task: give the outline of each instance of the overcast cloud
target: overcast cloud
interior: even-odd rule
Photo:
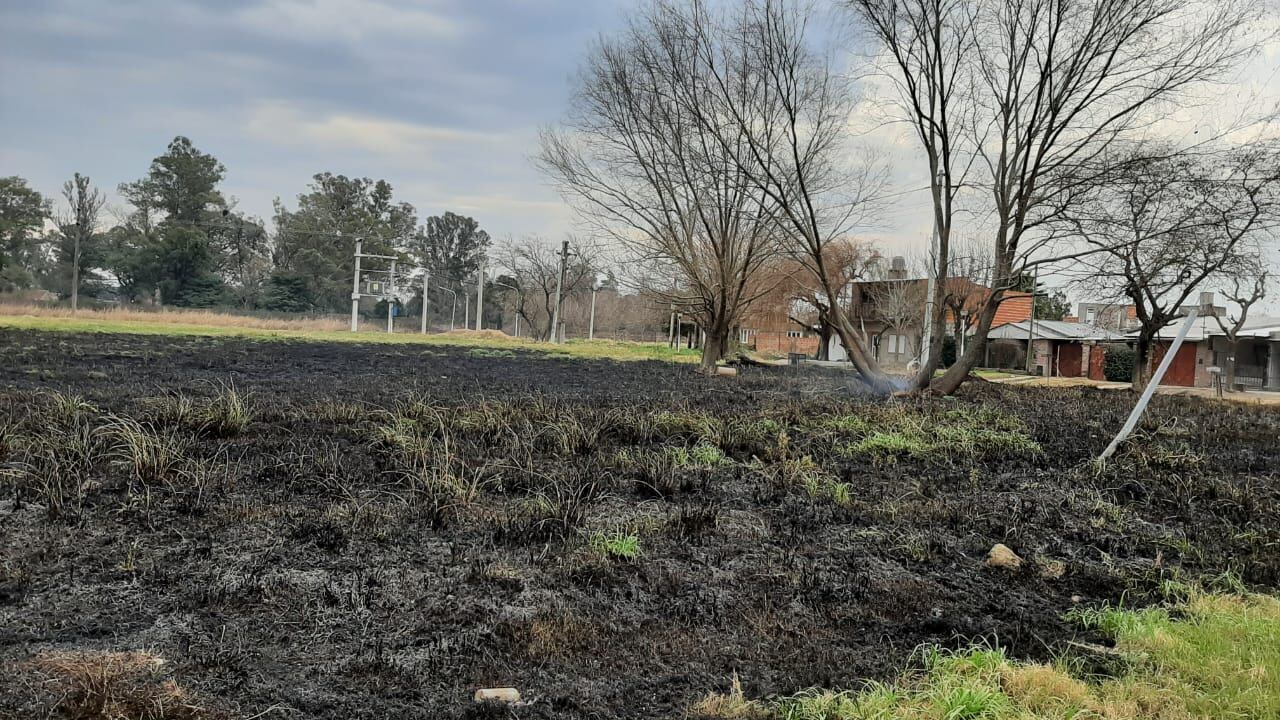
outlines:
[[[0,175],[18,174],[51,197],[74,172],[85,173],[112,195],[118,183],[139,178],[172,137],[181,133],[228,166],[224,190],[248,213],[268,219],[276,196],[292,206],[313,174],[323,171],[385,179],[424,216],[450,210],[475,216],[494,236],[535,232],[553,236],[573,229],[572,213],[530,165],[539,126],[554,122],[566,111],[570,79],[593,38],[620,27],[630,0],[57,0],[0,0]],[[909,191],[925,184],[913,141],[902,126],[886,126],[862,137],[894,162],[895,205],[869,234],[893,252],[925,250],[931,223],[926,193]],[[1214,107],[1239,107],[1280,98],[1280,44],[1271,42],[1231,88],[1221,88],[1223,102],[1209,98],[1171,123],[1178,133],[1214,123]]]

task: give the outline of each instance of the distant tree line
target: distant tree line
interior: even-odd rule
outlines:
[[[179,135],[152,161],[144,177],[118,186],[127,208],[108,213],[104,195],[88,178],[76,173],[57,202],[44,196],[19,177],[0,178],[0,293],[43,288],[71,301],[86,298],[198,308],[227,307],[287,312],[340,312],[350,307],[354,241],[363,237],[365,252],[400,257],[404,268],[426,268],[438,286],[460,291],[463,283],[473,279],[492,240],[474,219],[450,212],[421,221],[413,205],[396,199],[388,182],[319,172],[291,208],[277,198],[271,230],[263,220],[241,213],[220,189],[227,170],[221,162]]]

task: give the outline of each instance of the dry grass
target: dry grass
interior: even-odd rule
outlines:
[[[49,680],[47,686],[55,692],[54,709],[64,717],[80,720],[203,720],[221,716],[198,705],[190,694],[171,679],[164,678],[163,668],[165,661],[160,657],[144,652],[65,651],[38,654],[32,662],[34,669]]]
[[[0,327],[27,330],[90,333],[116,333],[148,335],[214,337],[245,337],[267,340],[291,340],[333,342],[358,342],[516,349],[537,352],[543,360],[566,357],[623,360],[658,360],[694,362],[699,351],[669,348],[666,344],[599,340],[592,341],[572,339],[558,345],[535,342],[527,338],[515,338],[496,330],[471,331],[467,330],[420,335],[414,323],[403,323],[396,333],[382,333],[383,324],[364,322],[359,333],[351,333],[346,318],[265,318],[224,312],[167,308],[150,311],[122,308],[80,310],[74,314],[67,308],[0,302]]]
[[[70,308],[44,305],[3,302],[0,306],[0,315],[91,320],[109,323],[142,323],[164,325],[195,325],[211,327],[229,327],[268,330],[316,330],[339,331],[349,328],[346,320],[338,318],[269,318],[207,310],[171,308],[161,308],[153,310],[143,310],[120,307],[81,309],[74,314]]]

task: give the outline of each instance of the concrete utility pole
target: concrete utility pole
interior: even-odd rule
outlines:
[[[361,295],[360,290],[360,280],[362,249],[362,238],[356,238],[355,243],[355,249],[353,287],[351,298],[352,304],[350,326],[352,332],[358,332],[358,321],[359,303]],[[341,242],[341,231],[338,235],[339,242]]]
[[[1031,294],[1031,303],[1028,336],[1027,364],[1026,369],[1028,373],[1032,373],[1034,366],[1034,349],[1035,327],[1036,309],[1035,304],[1038,285],[1038,265],[1033,272],[1033,286]]]
[[[387,314],[387,333],[394,333],[394,320],[393,311],[395,303],[396,260],[392,260],[388,283],[386,290]]]
[[[475,329],[478,331],[483,329],[484,286],[485,282],[484,271],[484,261],[482,258],[478,265],[477,282],[477,310],[476,325]]]
[[[598,290],[597,286],[594,282],[592,286],[591,297],[589,329],[589,340],[593,340],[594,338],[595,313],[596,309],[596,298]]]
[[[669,347],[673,348],[677,347],[677,321],[678,315],[676,311],[676,294],[678,290],[678,277],[673,277],[673,285],[672,300],[670,309],[669,334],[668,341]]]
[[[421,318],[421,334],[427,334],[428,324],[428,310],[429,306],[428,301],[429,277],[429,272],[425,272],[423,279]]]
[[[74,224],[75,232],[72,269],[71,290],[71,302],[73,314],[78,310],[78,299],[79,277],[81,250],[81,238],[83,230],[78,222]]]
[[[1130,434],[1140,419],[1151,397],[1159,385],[1195,322],[1200,311],[1206,308],[1192,307],[1187,317],[1170,347],[1163,357],[1161,362],[1121,430],[1099,457],[1099,461],[1106,461]],[[1208,310],[1212,310],[1211,305]]]
[[[921,363],[926,364],[931,362],[933,333],[934,298],[937,286],[939,251],[940,238],[936,215],[932,235],[930,256],[931,266],[927,286],[927,295],[925,305],[925,315],[922,334]]]
[[[563,332],[560,326],[561,307],[566,270],[569,251],[569,241],[565,239],[562,243],[562,249],[560,255],[560,265],[556,289],[551,334],[551,341],[556,344],[563,341]]]
[[[470,296],[466,294],[465,283],[460,286],[460,290],[463,294],[464,302],[464,329],[468,329],[470,326]]]

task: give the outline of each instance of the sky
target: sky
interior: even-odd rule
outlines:
[[[269,220],[275,198],[292,207],[314,174],[324,171],[390,181],[397,199],[413,203],[422,218],[448,210],[473,216],[496,238],[532,234],[557,237],[574,229],[573,213],[531,164],[539,128],[560,120],[568,106],[572,78],[593,39],[620,29],[633,0],[0,0],[0,175],[20,175],[47,196],[57,198],[62,183],[76,172],[88,175],[123,210],[115,186],[139,178],[175,135],[185,135],[228,168],[223,190],[246,213]],[[931,222],[925,179],[913,141],[903,126],[859,127],[859,142],[876,148],[892,161],[893,205],[867,234],[889,253],[925,253]],[[1272,39],[1223,97],[1280,100],[1280,44]],[[1214,100],[1204,97],[1200,107],[1176,121],[1183,128],[1213,123]]]
[[[227,166],[224,191],[252,216],[269,217],[276,196],[291,206],[314,174],[324,171],[389,180],[398,199],[413,203],[422,217],[449,210],[475,216],[491,234],[562,233],[571,227],[571,213],[529,163],[539,127],[557,121],[567,105],[571,78],[592,38],[622,23],[624,0],[145,0],[0,0],[0,174],[25,176],[39,191],[56,198],[62,183],[78,171],[112,194],[119,183],[139,178],[175,135],[184,135]]]

